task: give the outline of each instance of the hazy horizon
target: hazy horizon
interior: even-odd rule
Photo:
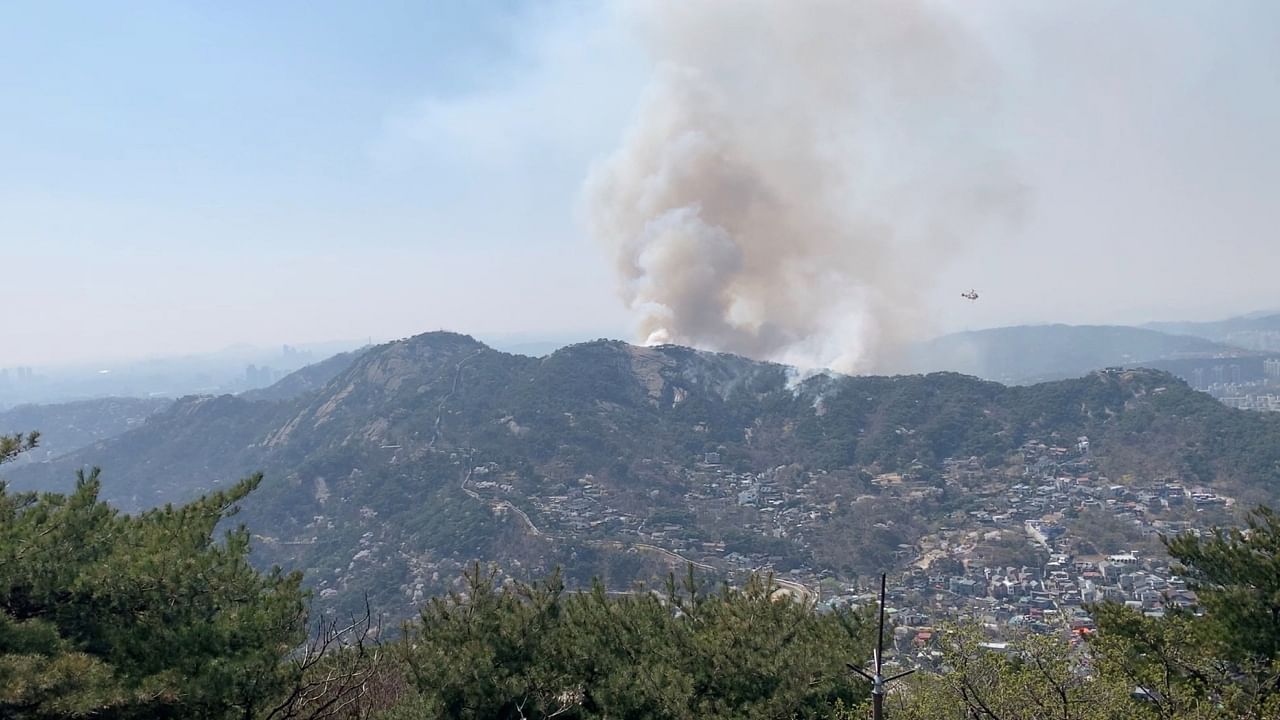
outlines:
[[[445,327],[476,336],[591,337],[606,328],[632,342],[645,309],[625,304],[615,256],[585,227],[586,182],[643,126],[662,64],[705,62],[654,42],[703,27],[684,17],[640,13],[636,3],[511,2],[382,5],[376,13],[335,3],[188,7],[144,4],[20,3],[0,8],[0,75],[8,106],[0,121],[0,245],[7,260],[0,298],[10,310],[0,367],[66,365],[210,352],[238,344],[273,346],[358,338],[391,339]],[[1080,3],[1059,7],[937,0],[918,4],[920,14],[963,49],[982,111],[947,136],[953,105],[922,108],[938,115],[928,144],[879,132],[862,139],[891,160],[919,146],[908,184],[952,163],[979,138],[1002,172],[1021,194],[1000,222],[937,247],[885,245],[894,262],[873,279],[912,304],[907,337],[1026,323],[1118,324],[1223,318],[1280,307],[1272,279],[1280,181],[1280,6],[1255,1],[1216,6],[1192,2]],[[912,214],[909,191],[905,207],[876,206],[880,213]],[[772,6],[747,3],[755,21]],[[819,14],[837,6],[816,2],[803,8]],[[958,296],[972,287],[982,296],[971,304]]]
[[[517,332],[511,333],[478,333],[446,326],[426,329],[397,336],[312,340],[301,342],[234,343],[220,347],[200,348],[172,353],[147,353],[106,356],[61,362],[0,365],[0,369],[24,367],[47,371],[88,371],[151,363],[212,358],[276,353],[284,346],[313,354],[313,363],[361,347],[382,345],[433,332],[443,332],[469,336],[495,350],[518,354],[538,354],[580,343],[598,340],[612,340],[643,344],[623,331],[604,330],[556,333]],[[1051,321],[1032,322],[965,328],[920,337],[922,344],[948,336],[1021,327],[1053,326],[1092,327],[1117,326],[1138,328],[1167,321],[1160,320],[1129,323],[1067,323]],[[1175,319],[1169,322],[1210,322],[1243,318],[1280,315],[1280,310],[1271,309],[1196,320]],[[880,368],[876,373],[915,372],[912,368]]]

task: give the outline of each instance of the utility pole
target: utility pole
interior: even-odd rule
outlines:
[[[873,659],[874,667],[874,674],[870,674],[852,663],[847,663],[848,667],[872,683],[873,720],[884,720],[883,703],[885,691],[885,687],[888,683],[911,674],[915,670],[908,670],[886,678],[882,672],[885,620],[886,584],[886,575],[882,573],[879,601],[878,639]]]

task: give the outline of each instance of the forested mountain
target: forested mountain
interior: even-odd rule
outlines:
[[[367,591],[392,608],[446,586],[471,559],[491,559],[534,577],[564,563],[578,582],[597,574],[614,586],[656,576],[685,555],[719,553],[823,572],[870,572],[892,561],[891,551],[972,500],[941,482],[945,459],[968,458],[1000,475],[1028,440],[1070,445],[1088,435],[1098,467],[1109,477],[1168,478],[1229,489],[1248,498],[1273,498],[1280,487],[1280,418],[1231,410],[1158,371],[1111,372],[1034,386],[1008,387],[955,374],[894,377],[800,376],[781,366],[672,346],[641,348],[610,340],[579,344],[539,359],[500,353],[460,334],[430,333],[370,349],[317,390],[292,399],[265,401],[235,396],[182,398],[141,427],[57,462],[15,469],[9,475],[19,488],[68,489],[76,466],[103,466],[103,497],[129,510],[185,500],[261,469],[267,477],[243,516],[257,536],[258,558],[303,570],[325,598],[349,599]],[[875,504],[879,490],[874,477],[901,472],[939,489],[917,505]],[[794,490],[793,499],[769,511],[754,509],[728,483]],[[804,520],[802,529],[762,519],[768,512]]]
[[[1078,326],[1054,324],[1007,327],[951,334],[917,345],[909,353],[908,364],[913,371],[953,371],[1006,383],[1027,383],[1076,377],[1092,371],[1112,366],[1134,366],[1153,361],[1244,354],[1243,349],[1201,337],[1171,334],[1153,329],[1118,326]]]
[[[16,459],[20,464],[52,459],[138,427],[151,415],[169,405],[172,400],[156,398],[102,398],[74,402],[46,405],[22,405],[0,412],[0,435],[36,430],[41,433],[41,445]]]

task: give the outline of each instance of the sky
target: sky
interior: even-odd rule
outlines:
[[[654,56],[634,21],[636,3],[542,2],[71,2],[18,0],[0,5],[0,298],[8,310],[0,344],[0,366],[62,364],[215,350],[238,343],[270,345],[368,337],[379,341],[442,328],[486,336],[635,338],[637,313],[623,302],[610,253],[585,227],[583,184],[621,145],[654,79]],[[986,129],[1023,192],[1016,216],[991,235],[970,238],[927,272],[902,274],[923,309],[918,335],[1026,322],[1118,323],[1219,317],[1280,307],[1276,279],[1280,246],[1280,3],[1163,0],[1061,3],[935,0],[928,4],[967,34],[985,57],[993,99]],[[972,287],[982,298],[970,304],[957,296]]]

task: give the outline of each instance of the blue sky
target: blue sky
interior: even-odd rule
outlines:
[[[385,188],[370,188],[360,197],[358,180],[372,180],[366,148],[389,111],[428,95],[446,95],[468,90],[508,71],[518,59],[504,28],[514,10],[449,3],[389,5],[384,12],[360,12],[351,3],[208,3],[184,6],[174,3],[34,3],[8,8],[0,39],[6,70],[6,181],[22,188],[90,196],[116,202],[185,202],[205,193],[211,202],[251,203],[266,196],[285,202],[323,200],[365,202],[384,197]]]
[[[593,148],[566,158],[558,147],[520,148],[523,157],[483,158],[459,139],[470,119],[442,134],[432,127],[434,108],[504,92],[525,77],[548,27],[568,27],[586,8],[502,2],[302,3],[31,3],[8,4],[0,12],[0,159],[0,246],[12,264],[0,300],[30,303],[38,309],[0,349],[0,364],[85,359],[218,348],[229,343],[400,336],[443,326],[488,333],[626,330],[621,307],[600,309],[610,281],[595,268],[550,263],[595,251],[573,232],[572,203]],[[583,285],[596,302],[580,303],[574,287]]]
[[[213,350],[235,343],[273,344],[347,338],[392,338],[443,327],[479,334],[627,335],[632,317],[618,299],[609,260],[578,222],[581,185],[592,165],[617,146],[644,91],[649,70],[645,54],[613,5],[582,2],[175,3],[17,2],[0,6],[0,302],[17,314],[0,346],[0,367]],[[1280,14],[1273,3],[1084,3],[1065,5],[956,0],[946,3],[989,49],[1005,92],[999,124],[1034,200],[1016,234],[963,257],[943,276],[922,284],[940,330],[1025,321],[1103,322],[1214,316],[1280,306],[1274,283],[1280,182]],[[973,285],[1003,299],[979,309],[954,307],[946,300]]]

